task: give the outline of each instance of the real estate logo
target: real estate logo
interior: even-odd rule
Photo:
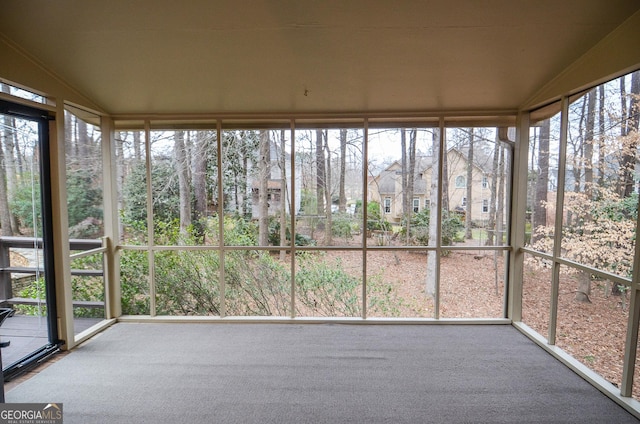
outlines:
[[[63,424],[63,407],[62,403],[7,403],[5,404],[0,404],[0,424]]]

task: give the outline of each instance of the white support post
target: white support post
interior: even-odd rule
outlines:
[[[104,238],[103,245],[106,249],[103,262],[104,266],[105,301],[105,319],[117,318],[122,315],[121,300],[120,267],[119,252],[117,248],[119,237],[118,197],[117,176],[117,166],[114,124],[112,119],[108,117],[102,117],[101,122],[103,173],[103,200]]]
[[[551,291],[550,310],[550,319],[548,337],[548,343],[555,346],[556,340],[556,332],[558,312],[560,268],[561,266],[557,259],[561,257],[562,229],[564,213],[564,195],[567,146],[568,128],[569,98],[565,95],[561,101],[561,122],[558,171],[558,176],[555,219],[554,224],[554,240]]]
[[[627,330],[624,351],[623,371],[621,385],[621,395],[629,398],[632,394],[638,342],[638,332],[640,321],[640,243],[635,242],[634,262],[630,292],[630,299],[629,312],[627,326]],[[636,219],[636,234],[640,234],[640,220]],[[640,211],[640,200],[637,206],[637,211]]]
[[[75,346],[70,263],[70,256],[68,232],[68,215],[66,185],[66,161],[64,115],[64,102],[58,100],[56,108],[56,121],[50,121],[49,128],[51,187],[51,198],[54,244],[53,249],[55,253],[54,258],[56,289],[56,304],[58,316],[58,338],[65,341],[66,345],[62,349],[70,349]]]
[[[530,119],[528,113],[520,113],[517,118],[516,131],[516,137],[517,141],[514,148],[512,176],[512,197],[510,217],[510,229],[511,249],[509,253],[509,269],[507,286],[508,290],[507,307],[507,317],[516,322],[522,321],[522,304],[523,288],[524,254],[522,250],[525,244],[526,205],[527,201],[529,134]]]

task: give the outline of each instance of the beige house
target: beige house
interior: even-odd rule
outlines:
[[[368,199],[380,203],[382,216],[392,223],[400,223],[404,214],[402,202],[403,193],[402,180],[402,167],[400,161],[395,161],[375,177],[371,178],[368,184]],[[447,151],[448,175],[448,198],[450,210],[465,212],[467,203],[467,168],[468,164],[467,155],[460,149],[452,148]],[[472,220],[485,220],[489,218],[491,194],[491,170],[487,165],[487,160],[478,161],[474,160],[472,167],[472,179],[470,183],[472,191],[471,202],[471,214]],[[416,166],[413,195],[411,203],[414,213],[429,207],[431,195],[433,156],[423,156],[416,159]]]

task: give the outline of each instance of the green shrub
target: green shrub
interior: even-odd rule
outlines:
[[[424,209],[416,213],[412,214],[409,228],[411,239],[415,245],[429,245],[429,233],[430,209]],[[460,233],[464,228],[464,224],[459,214],[443,210],[441,235],[442,239],[442,245],[451,245],[455,242],[462,241],[460,237]],[[406,222],[405,220],[401,233],[406,236]]]
[[[39,278],[18,292],[18,297],[33,299],[38,299],[43,303],[40,305],[15,305],[15,310],[19,313],[26,315],[37,316],[46,316],[47,312],[46,301],[45,282],[44,278]]]

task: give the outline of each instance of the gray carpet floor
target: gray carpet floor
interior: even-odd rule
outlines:
[[[6,394],[7,402],[63,402],[65,424],[120,423],[134,424],[189,423],[570,423],[635,423],[639,421],[510,326],[399,325],[279,324],[147,324],[119,323],[90,340]]]

